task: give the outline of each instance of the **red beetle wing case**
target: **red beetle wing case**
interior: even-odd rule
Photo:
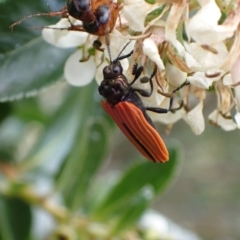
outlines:
[[[143,114],[141,110],[133,104],[129,102],[124,101],[117,104],[113,106],[107,102],[102,101],[101,103],[106,112],[111,116],[118,126],[126,136],[134,145],[140,152],[142,154],[149,160],[153,162],[164,162],[168,161],[169,157],[168,151],[162,139],[156,130],[148,123]]]

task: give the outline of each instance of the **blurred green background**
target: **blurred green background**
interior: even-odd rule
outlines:
[[[65,1],[35,1],[25,0],[18,2],[11,0],[0,1],[0,99],[5,102],[0,104],[0,191],[0,240],[17,239],[34,239],[33,229],[36,209],[46,207],[43,199],[37,197],[44,196],[48,199],[54,199],[60,206],[64,206],[70,214],[77,212],[79,219],[87,219],[88,224],[95,222],[102,222],[111,227],[110,235],[119,234],[130,229],[145,238],[136,225],[137,220],[149,205],[180,225],[196,233],[204,239],[215,240],[223,240],[240,239],[240,203],[239,199],[240,151],[238,144],[239,131],[225,132],[206,123],[206,129],[201,136],[195,136],[185,122],[181,121],[174,125],[170,135],[164,134],[164,125],[156,124],[165,142],[171,149],[171,158],[169,163],[162,165],[152,164],[143,159],[102,110],[99,103],[101,99],[97,91],[97,84],[93,81],[90,85],[83,88],[71,88],[65,83],[62,69],[67,58],[74,49],[62,50],[53,47],[42,41],[39,30],[28,29],[29,26],[45,26],[57,21],[47,17],[32,18],[15,27],[11,32],[9,26],[14,22],[29,14],[48,11],[48,5],[51,10],[58,10],[65,5]],[[51,239],[74,239],[75,232],[85,235],[81,239],[91,239],[83,229],[87,227],[81,222],[75,226],[72,222],[75,218],[67,216],[60,211],[52,212],[53,208],[48,210],[57,219],[58,225],[50,235]],[[216,105],[214,93],[209,93],[204,110],[206,118]],[[160,196],[170,179],[171,187]],[[63,230],[68,226],[74,233]],[[69,233],[69,238],[60,233]],[[24,95],[33,97],[23,99]],[[128,234],[122,236],[129,240]],[[36,192],[28,191],[33,188]]]

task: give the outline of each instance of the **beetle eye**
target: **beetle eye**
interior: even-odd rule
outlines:
[[[75,6],[78,5],[78,6],[82,11],[87,10],[87,9],[90,5],[90,1],[88,0],[78,0],[76,1],[75,2]]]
[[[83,12],[83,11],[87,11],[88,7],[89,9],[90,4],[90,0],[68,0],[67,3],[67,9],[69,14],[73,17],[77,19],[81,18],[81,16]]]
[[[106,24],[108,21],[110,17],[110,11],[109,6],[105,5],[102,5],[98,8],[97,13],[97,21],[98,19],[99,23],[104,24]]]
[[[113,68],[113,73],[116,74],[116,75],[121,73],[121,70],[120,65],[119,67],[118,65]]]

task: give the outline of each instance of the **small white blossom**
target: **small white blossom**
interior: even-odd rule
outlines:
[[[94,78],[95,75],[96,67],[93,57],[90,57],[89,61],[80,62],[82,63],[79,62],[82,56],[82,51],[78,50],[70,56],[67,60],[65,64],[64,71],[64,75],[66,79],[71,85],[76,86],[83,86],[89,84]]]
[[[237,128],[237,124],[231,119],[224,117],[216,110],[215,110],[209,115],[209,119],[214,125],[215,123],[217,127],[218,126],[222,128],[223,130],[227,131],[231,131],[236,129]]]
[[[224,42],[219,42],[215,44],[210,45],[212,46],[210,47],[206,46],[204,49],[204,45],[200,45],[199,43],[191,43],[189,44],[185,43],[186,50],[189,52],[199,65],[196,69],[197,70],[205,71],[212,68],[220,68],[220,67],[223,63],[228,55],[227,47],[222,43]]]
[[[147,55],[149,58],[151,60],[156,63],[156,64],[160,70],[164,70],[165,68],[163,63],[158,52],[158,50],[157,46],[153,40],[149,38],[148,38],[143,41],[143,53]]]
[[[210,0],[206,1],[205,0],[203,1],[199,1],[201,5],[202,5],[200,10],[191,18],[187,26],[187,31],[190,36],[197,42],[200,44],[206,44],[211,46],[211,45],[222,41],[233,36],[234,32],[236,28],[237,27],[233,28],[226,27],[222,25],[219,25],[218,22],[221,16],[221,11],[214,0]]]
[[[230,71],[232,79],[233,86],[234,85],[236,85],[234,89],[235,90],[235,94],[238,104],[239,112],[240,110],[240,50],[239,52],[239,56],[236,61],[233,65]]]
[[[148,210],[148,211],[144,213],[139,222],[139,228],[144,230],[144,235],[142,239],[156,239],[187,240],[201,240],[198,236],[191,232],[180,227],[164,216],[155,211],[151,210]]]
[[[145,28],[144,24],[147,13],[157,7],[155,6],[157,5],[148,4],[146,1],[142,0],[124,0],[123,7],[123,14],[124,18],[128,21],[129,24],[129,28],[135,31],[138,31],[142,32]]]
[[[175,87],[177,87],[185,82],[187,78],[187,73],[180,70],[180,69],[173,65],[169,63],[167,63],[166,66],[166,77],[170,84],[174,86]]]
[[[193,132],[197,135],[201,134],[204,130],[205,128],[205,123],[202,111],[203,109],[203,102],[201,101],[198,105],[186,114],[183,115],[183,119],[189,124]]]
[[[189,1],[185,0],[168,2],[160,0],[153,4],[148,3],[143,0],[123,0],[121,6],[117,23],[108,36],[110,44],[110,55],[105,43],[105,37],[93,36],[85,32],[80,31],[56,30],[60,29],[68,29],[72,24],[81,26],[81,22],[70,17],[71,25],[67,18],[63,18],[55,25],[49,26],[56,29],[44,29],[42,33],[44,39],[50,43],[59,47],[77,47],[78,49],[65,63],[64,74],[67,81],[74,86],[82,86],[88,84],[94,77],[99,85],[103,79],[103,68],[118,57],[128,54],[133,50],[132,56],[128,59],[121,60],[124,74],[130,83],[133,79],[132,70],[134,65],[143,66],[143,71],[138,80],[132,86],[150,92],[150,81],[144,83],[139,80],[143,77],[150,77],[155,66],[157,66],[157,72],[153,78],[153,91],[150,97],[141,97],[145,107],[157,107],[167,110],[166,115],[148,111],[149,115],[153,121],[158,121],[170,126],[181,119],[187,123],[195,134],[201,134],[205,128],[205,124],[203,112],[204,106],[204,100],[209,91],[214,91],[217,99],[217,105],[209,117],[211,123],[227,131],[233,130],[240,127],[240,32],[239,28],[240,18],[240,0],[232,1],[199,0]],[[89,56],[89,49],[93,50],[92,43],[97,39],[101,41],[103,51],[95,50],[94,56]],[[172,95],[173,91],[187,81],[191,86],[184,86]],[[169,106],[171,97],[174,97],[172,112]],[[82,59],[89,59],[85,62],[78,62]]]
[[[42,30],[42,36],[44,40],[53,45],[63,48],[76,47],[84,44],[88,35],[86,32],[73,31],[65,30],[58,30],[59,28],[63,29],[66,28],[66,29],[70,27],[71,26],[68,18],[62,18],[59,22],[54,25],[49,26],[49,28],[46,28]],[[76,20],[72,20],[73,23],[76,24],[80,25],[81,23],[80,21]]]
[[[236,114],[234,117],[235,120],[237,125],[237,128],[240,129],[240,113],[239,112],[237,113]]]
[[[219,77],[211,77],[213,78],[206,77],[206,76],[205,72],[197,72],[195,73],[191,76],[187,77],[187,80],[193,85],[200,88],[207,89],[211,86],[212,86],[213,82],[219,80]]]
[[[148,113],[151,118],[153,121],[157,121],[167,125],[169,124],[171,125],[175,123],[181,119],[182,119],[182,115],[185,114],[185,110],[183,108],[175,112],[173,112],[169,111],[168,113],[160,114],[152,112],[149,111]],[[170,100],[169,98],[164,98],[164,99],[160,105],[159,106],[160,108],[167,109],[169,108]],[[177,108],[179,107],[179,103],[176,101],[174,101],[173,108]]]

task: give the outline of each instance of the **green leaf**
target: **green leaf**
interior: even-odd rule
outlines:
[[[151,199],[152,196],[149,196],[145,191],[141,191],[141,192],[131,199],[131,201],[127,203],[123,210],[122,209],[120,213],[118,213],[116,222],[113,227],[112,230],[112,235],[116,235],[117,234],[123,230],[128,229],[139,220],[140,217],[147,208]]]
[[[0,218],[0,239],[3,240],[25,240],[29,239],[31,223],[32,218],[30,206],[23,201],[23,200],[16,198],[14,198],[0,197],[0,213],[1,211]]]
[[[0,30],[0,101],[6,101],[20,98],[26,95],[30,96],[37,93],[41,89],[50,85],[61,79],[63,74],[63,67],[67,58],[73,50],[59,49],[52,46],[44,42],[40,36],[42,32],[27,28],[31,25],[34,27],[42,27],[58,21],[58,19],[44,16],[31,18],[16,26],[11,32],[10,25],[28,15],[41,12],[49,12],[49,8],[53,11],[57,11],[67,4],[64,0],[51,2],[49,7],[45,0],[38,1],[24,0],[19,1],[9,0],[0,1],[0,7],[1,11],[0,18]]]
[[[0,213],[1,211],[0,218],[0,240],[15,240],[14,237],[14,235],[10,225],[8,213],[5,204],[5,200],[3,199],[1,195],[0,196]]]
[[[65,50],[56,48],[43,41],[44,40],[40,37],[15,50],[4,55],[0,55],[0,100],[3,101],[21,98],[27,95],[29,96],[34,95],[41,89],[54,83],[62,78],[63,70],[64,65],[67,58],[73,50]]]
[[[74,142],[77,134],[78,129],[81,124],[86,121],[86,115],[91,112],[90,109],[95,107],[96,103],[94,103],[92,96],[94,92],[97,84],[93,82],[86,87],[82,88],[72,88],[67,98],[64,103],[60,108],[53,118],[46,127],[45,132],[39,140],[36,145],[23,163],[22,168],[27,169],[34,168],[45,163],[47,168],[50,170],[52,167],[50,166],[57,166],[61,163],[72,148]]]
[[[23,122],[16,118],[12,116],[10,116],[7,118],[1,123],[0,128],[0,161],[7,162],[11,162],[15,160],[16,154],[16,148],[19,143],[22,139],[25,130],[25,126]]]
[[[39,99],[37,98],[25,98],[20,101],[14,101],[11,105],[13,110],[12,114],[16,117],[22,120],[27,123],[28,122],[36,121],[45,125],[49,120],[49,113],[46,112],[44,108],[43,109],[39,103]]]
[[[156,2],[156,0],[146,0],[144,1],[150,4],[155,4]]]
[[[148,191],[149,194],[153,196],[163,191],[169,181],[172,177],[177,165],[178,160],[177,157],[177,151],[171,148],[170,153],[170,159],[167,163],[161,164],[155,164],[145,161],[146,162],[141,162],[129,168],[116,185],[112,189],[107,196],[99,206],[93,215],[98,219],[103,219],[110,218],[111,216],[124,210],[126,206],[139,192],[143,191]]]
[[[78,139],[77,143],[78,143],[75,147],[77,153],[79,153],[75,155],[76,160],[78,160],[78,166],[74,170],[75,174],[73,174],[75,180],[70,182],[73,184],[70,184],[65,191],[65,198],[68,203],[70,203],[72,209],[76,209],[81,206],[83,202],[87,203],[87,195],[90,184],[93,182],[93,179],[103,160],[107,150],[108,145],[108,141],[107,136],[108,135],[107,122],[102,118],[98,120],[89,119],[88,124],[85,125],[85,134],[81,134]],[[85,142],[82,145],[81,142]],[[71,191],[71,195],[69,194]]]
[[[43,0],[36,1],[28,0],[14,1],[16,0],[4,0],[0,2],[0,7],[1,11],[0,18],[0,32],[1,36],[0,41],[0,53],[5,53],[21,46],[25,44],[34,38],[39,36],[42,32],[39,30],[34,30],[29,28],[29,26],[36,27],[42,27],[58,21],[57,18],[45,17],[44,16],[31,18],[14,27],[13,31],[9,28],[11,24],[18,21],[28,15],[36,13],[44,12],[55,11],[59,10],[66,5],[65,0],[51,1],[47,2]]]
[[[84,202],[86,202],[88,188],[101,164],[107,151],[108,142],[109,126],[108,122],[98,114],[96,110],[100,108],[100,102],[96,101],[91,97],[87,97],[92,95],[91,93],[87,94],[88,91],[85,87],[81,95],[83,99],[78,101],[79,115],[80,116],[77,134],[74,145],[72,148],[70,153],[64,162],[60,172],[59,172],[57,180],[57,189],[64,192],[65,201],[70,208],[75,209],[79,207]],[[86,106],[86,101],[88,102],[87,107]]]
[[[163,4],[161,5],[157,8],[153,10],[153,11],[148,14],[145,20],[146,22],[150,22],[151,21],[155,18],[159,16],[163,11],[167,5],[168,4]],[[156,1],[154,0],[149,0],[145,1],[147,2],[151,4],[152,4]]]

